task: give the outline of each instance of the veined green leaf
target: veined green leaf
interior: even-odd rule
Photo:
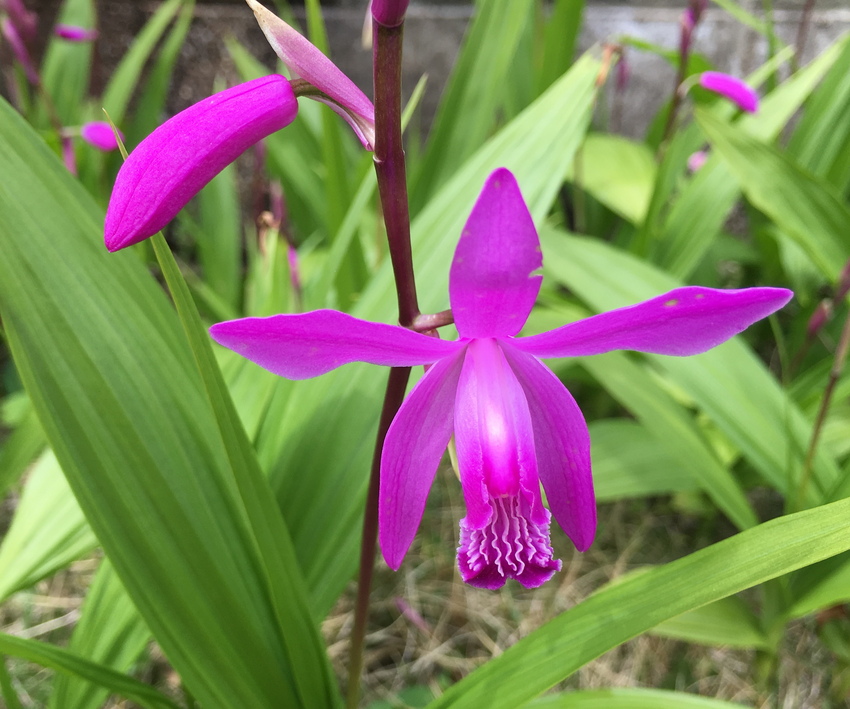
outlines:
[[[55,111],[55,115],[63,126],[79,125],[81,117],[81,110],[88,94],[89,80],[93,50],[93,42],[70,42],[53,35],[48,43],[41,69],[41,77],[44,88],[52,100],[52,109],[45,108],[42,123],[47,123],[47,117]],[[56,22],[94,29],[96,25],[96,14],[94,0],[65,0]]]
[[[578,188],[585,190],[610,209],[634,224],[640,224],[646,217],[656,177],[657,168],[653,155],[647,146],[620,136],[594,133],[587,136],[575,160],[573,169],[568,177]]]
[[[132,253],[107,254],[101,241],[102,214],[27,125],[4,103],[0,103],[0,245],[0,309],[11,349],[25,385],[75,495],[131,597],[167,655],[199,701],[210,706],[332,705],[336,702],[317,628],[313,626],[297,565],[286,566],[287,581],[277,587],[288,541],[281,519],[270,515],[271,492],[262,492],[263,478],[249,467],[234,470],[187,344],[165,295]],[[289,590],[288,608],[296,617],[287,623],[274,594]],[[279,530],[278,551],[269,554],[267,529]],[[245,487],[266,501],[252,499]]]
[[[698,489],[697,481],[691,471],[680,464],[664,440],[652,435],[643,425],[631,420],[612,419],[590,422],[589,427],[591,435],[594,487],[597,501],[603,501],[663,494]]]
[[[175,21],[154,60],[126,130],[127,134],[126,144],[134,147],[157,128],[160,124],[176,62],[193,18],[194,0],[185,0]]]
[[[160,6],[136,37],[109,80],[103,93],[102,104],[116,125],[122,126],[126,109],[131,96],[137,85],[145,64],[174,16],[186,0],[169,0]]]
[[[706,645],[769,649],[770,645],[759,625],[758,619],[742,600],[736,596],[729,596],[688,612],[659,624],[651,630],[651,634]]]
[[[52,452],[47,450],[37,462],[28,478],[10,527],[0,546],[0,599],[5,599],[11,594],[32,585],[94,549],[97,541],[75,499]]]
[[[680,559],[605,588],[530,634],[447,690],[445,694],[429,705],[429,709],[477,707],[486,706],[492,709],[512,708],[522,704],[563,680],[592,659],[664,621],[768,580],[850,549],[850,529],[846,522],[850,509],[850,499],[772,520]]]
[[[547,696],[536,700],[527,705],[529,709],[745,709],[744,705],[698,696],[683,692],[647,689],[613,688],[611,689],[578,691]]]
[[[177,705],[168,698],[151,687],[127,676],[101,666],[66,650],[49,644],[0,633],[0,653],[22,658],[56,671],[72,674],[107,688],[110,692],[134,702],[147,709],[180,709]]]
[[[120,582],[110,562],[106,558],[101,564],[86,596],[80,619],[76,625],[67,651],[118,672],[126,672],[142,653],[150,640],[151,634]],[[49,705],[50,709],[97,709],[103,705],[110,692],[109,686],[93,683],[75,673],[58,673],[55,678]]]
[[[461,49],[430,132],[425,154],[411,180],[411,214],[416,215],[427,201],[456,170],[483,142],[492,128],[502,94],[500,88],[509,71],[515,48],[531,15],[533,4],[530,0],[479,0],[476,4],[476,12]]]
[[[17,481],[26,469],[44,449],[47,444],[45,436],[34,409],[28,399],[24,396],[26,408],[22,418],[16,424],[13,431],[0,447],[0,497],[12,485]]]
[[[828,183],[801,169],[777,150],[749,137],[705,112],[697,109],[696,116],[700,126],[715,149],[723,158],[740,183],[742,189],[750,202],[768,216],[803,249],[828,280],[836,281],[850,251],[850,237],[847,233],[847,225],[850,221],[850,211]]]

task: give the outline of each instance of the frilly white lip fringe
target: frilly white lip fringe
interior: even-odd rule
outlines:
[[[451,265],[449,297],[460,340],[440,340],[398,326],[367,322],[333,310],[235,320],[214,325],[209,332],[216,341],[276,374],[295,380],[317,376],[350,362],[361,361],[388,366],[432,365],[406,398],[388,431],[382,453],[379,510],[380,544],[388,565],[398,570],[417,531],[440,458],[454,434],[467,515],[461,522],[458,562],[464,582],[495,590],[512,577],[527,587],[538,587],[560,569],[549,542],[550,512],[542,505],[541,482],[553,517],[581,552],[591,545],[597,528],[588,431],[582,414],[570,392],[539,358],[593,355],[620,349],[683,356],[708,351],[786,304],[794,294],[781,288],[718,290],[700,287],[679,288],[642,303],[593,316],[535,336],[516,338],[532,309],[541,285],[542,257],[538,235],[513,174],[501,168],[490,175],[463,230]]]

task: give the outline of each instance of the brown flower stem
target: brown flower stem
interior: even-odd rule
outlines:
[[[419,313],[412,258],[409,209],[401,125],[401,66],[403,26],[386,27],[374,22],[373,41],[376,134],[374,160],[381,203],[398,297],[399,324],[409,328]]]
[[[413,328],[419,316],[411,249],[409,209],[401,125],[401,67],[403,24],[396,27],[385,27],[374,21],[373,28],[374,96],[375,100],[375,139],[374,162],[397,294],[400,326]],[[384,441],[388,429],[403,401],[410,373],[410,367],[390,369],[374,451],[364,517],[354,625],[351,637],[347,697],[347,708],[355,709],[359,703],[364,645],[378,529],[378,502],[380,483],[380,464]]]
[[[835,388],[842,374],[850,346],[850,314],[848,314],[843,326],[834,360],[817,415],[805,459],[802,473],[791,512],[804,508],[805,495],[813,473],[814,460],[820,436],[824,427]]]

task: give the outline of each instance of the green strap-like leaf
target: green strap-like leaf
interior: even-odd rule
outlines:
[[[722,156],[737,179],[749,201],[769,217],[802,248],[828,280],[836,280],[850,253],[850,236],[846,227],[850,222],[850,211],[829,183],[801,169],[776,149],[750,137],[706,112],[698,109],[696,115],[699,125],[714,148]]]
[[[109,561],[105,559],[101,564],[85,598],[80,618],[75,627],[68,648],[70,652],[118,672],[125,672],[138,659],[151,639],[151,634],[126,592]],[[50,709],[97,709],[103,705],[109,693],[108,686],[94,684],[74,673],[60,673],[55,678],[49,705]]]
[[[107,254],[102,242],[102,214],[43,143],[5,103],[0,103],[0,294],[0,311],[15,361],[52,446],[81,507],[134,602],[167,655],[199,701],[208,706],[243,707],[332,705],[336,700],[317,627],[313,625],[300,571],[290,554],[286,529],[255,463],[234,468],[183,333],[165,295],[132,253]],[[289,593],[286,603],[289,619],[281,609],[280,593]]]
[[[106,688],[112,693],[125,698],[147,709],[180,709],[177,705],[168,698],[151,687],[134,679],[97,664],[59,647],[36,641],[0,633],[0,654],[19,657],[53,670],[74,675]]]
[[[676,561],[635,576],[602,590],[532,633],[452,687],[428,708],[466,708],[513,709],[553,686],[596,657],[667,619],[841,552],[850,549],[850,528],[847,524],[850,500],[843,501],[772,520]]]
[[[52,452],[48,450],[41,457],[28,477],[11,525],[0,545],[0,599],[5,599],[11,594],[32,585],[94,549],[97,541],[75,499]]]
[[[527,709],[745,709],[744,705],[694,695],[690,693],[648,689],[613,688],[607,689],[570,692],[543,697],[529,704]]]

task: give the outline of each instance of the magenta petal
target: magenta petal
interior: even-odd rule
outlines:
[[[513,336],[522,328],[537,297],[542,277],[533,273],[542,267],[542,257],[537,233],[514,176],[507,169],[501,168],[492,173],[485,184],[461,235],[450,270],[450,297],[454,319],[461,337],[478,338]]]
[[[539,476],[546,494],[550,510],[558,523],[579,551],[585,551],[592,543],[596,529],[596,510],[591,471],[590,440],[586,423],[578,405],[561,381],[544,365],[536,359],[516,350],[507,343],[502,343],[503,351],[526,396],[533,426]]]
[[[86,42],[95,40],[98,36],[97,30],[89,29],[78,26],[59,23],[54,29],[54,34],[58,37],[74,42]]]
[[[366,148],[370,151],[374,144],[374,108],[372,103],[360,89],[326,56],[303,36],[255,0],[246,0],[254,12],[260,27],[272,48],[287,68],[297,77],[303,79],[328,96],[331,101],[326,101],[319,97],[314,97],[331,106],[351,125]]]
[[[272,75],[247,82],[211,96],[176,115],[152,133],[131,153],[118,174],[106,215],[105,242],[110,251],[121,249],[151,236],[164,227],[211,179],[249,147],[265,137],[289,124],[297,115],[297,103],[288,80],[281,75]]]
[[[464,354],[462,350],[437,362],[415,386],[402,405],[389,428],[382,451],[379,506],[379,534],[381,550],[388,565],[395,570],[399,568],[419,526],[434,476],[452,433],[455,392]]]
[[[398,326],[368,322],[334,310],[320,310],[307,313],[246,318],[219,323],[210,327],[210,334],[215,341],[276,374],[289,379],[303,379],[318,376],[345,364],[359,361],[388,366],[410,366],[434,362],[455,352],[463,346],[459,342],[442,340],[417,333]]]
[[[587,356],[622,349],[669,355],[685,356],[704,352],[718,345],[784,306],[794,295],[788,289],[762,287],[737,290],[720,290],[693,286],[680,288],[641,303],[607,312],[534,336],[513,340],[513,346],[537,357]]]
[[[719,94],[738,105],[742,110],[753,113],[757,111],[759,103],[759,96],[751,87],[739,78],[721,72],[707,71],[700,74],[699,85],[706,89]]]
[[[114,132],[111,126],[108,122],[101,121],[85,123],[80,130],[81,137],[88,143],[102,151],[111,151],[117,149],[118,143]],[[124,140],[123,134],[119,131],[122,141]]]

